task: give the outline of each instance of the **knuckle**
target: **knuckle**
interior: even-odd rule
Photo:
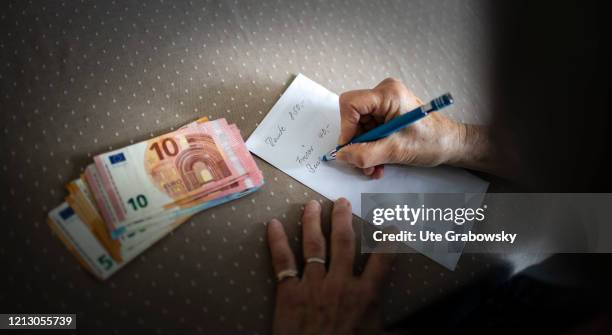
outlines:
[[[345,104],[350,100],[351,93],[352,92],[349,91],[341,93],[339,97],[339,101],[340,105],[344,105]]]
[[[279,269],[287,269],[292,266],[292,261],[291,256],[285,253],[277,253],[274,257],[274,263],[277,265]]]
[[[313,211],[305,210],[302,216],[301,223],[303,224],[307,224],[312,222],[316,220],[318,215],[318,213],[315,215],[316,214],[311,212]]]
[[[285,237],[279,234],[269,234],[268,237],[268,241],[271,246],[278,246],[283,243],[285,242]]]
[[[400,79],[392,77],[389,77],[382,81],[383,85],[384,85],[390,89],[396,90],[400,90],[405,87],[403,83]]]
[[[337,305],[339,301],[342,294],[342,287],[341,283],[334,281],[328,281],[321,291],[321,296],[319,300],[321,303],[327,306],[332,306]]]
[[[339,101],[340,109],[354,110],[355,105],[358,105],[361,100],[366,96],[367,96],[368,90],[352,90],[341,93],[339,97]]]
[[[282,289],[278,289],[278,297],[279,301],[286,307],[293,308],[303,306],[306,302],[305,296],[301,291],[296,289],[292,286],[287,286]]]
[[[341,304],[349,308],[353,308],[365,305],[365,301],[363,299],[361,292],[358,287],[354,285],[349,285],[342,290],[341,295]]]
[[[356,167],[360,168],[364,168],[368,167],[368,160],[366,156],[361,149],[357,151],[356,150],[353,156],[352,154],[353,159],[353,163]]]
[[[358,294],[362,297],[363,301],[367,303],[375,303],[377,302],[379,298],[379,294],[377,289],[374,284],[368,283],[366,283],[362,285],[361,286]]]
[[[304,306],[306,303],[306,299],[304,295],[298,292],[296,292],[288,298],[288,302],[290,306],[299,307]]]
[[[311,255],[320,256],[324,251],[324,243],[321,238],[309,237],[305,237],[303,241],[304,251],[306,254]]]
[[[401,101],[405,97],[410,96],[411,92],[404,84],[401,80],[394,78],[387,78],[384,82],[384,92],[385,96],[388,100],[395,101]]]
[[[347,249],[351,247],[353,245],[354,241],[354,235],[347,231],[340,231],[335,234],[334,238],[334,242],[335,246],[341,249]]]
[[[375,170],[375,168],[373,167],[368,167],[370,168],[366,168],[361,170],[363,174],[367,176],[371,176]]]
[[[341,118],[345,121],[346,121],[350,124],[355,124],[359,123],[361,116],[351,105],[347,105],[345,104],[341,112]]]
[[[315,308],[316,311],[321,315],[326,315],[330,312],[328,312],[332,307],[333,306],[331,302],[327,300],[327,296],[319,295],[315,300],[313,304]]]
[[[323,310],[332,309],[339,304],[339,300],[338,295],[336,292],[330,292],[330,294],[325,294],[320,297],[318,305],[319,305],[320,310]]]
[[[353,91],[348,91],[340,94],[339,98],[339,102],[340,106],[350,106],[353,100],[354,100],[354,96],[355,96]]]
[[[401,80],[397,78],[393,77],[386,77],[382,82],[382,83],[389,84],[401,84]]]

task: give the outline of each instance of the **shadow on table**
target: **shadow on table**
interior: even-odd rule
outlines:
[[[295,75],[290,75],[284,83],[273,82],[267,78],[237,78],[233,80],[208,84],[206,88],[196,91],[188,98],[175,98],[182,101],[180,109],[168,113],[168,118],[157,125],[141,131],[137,134],[132,135],[128,138],[120,140],[110,139],[110,135],[98,143],[98,149],[92,151],[92,156],[110,151],[109,147],[113,149],[121,148],[173,131],[184,125],[201,117],[207,116],[213,119],[226,118],[228,122],[237,124],[241,131],[242,136],[245,140],[256,127],[295,77]],[[83,168],[92,162],[93,157],[85,153],[80,153],[70,157],[75,163],[69,176],[78,176]],[[228,95],[220,97],[222,98],[213,111],[209,105],[211,100],[219,101],[219,92],[226,92],[229,88],[244,88],[245,94],[236,99]],[[134,113],[141,109],[152,109],[143,98],[141,106],[133,105]],[[229,114],[228,110],[235,111]],[[100,109],[106,107],[101,105]],[[174,105],[179,106],[179,102]],[[250,108],[245,108],[246,104]]]

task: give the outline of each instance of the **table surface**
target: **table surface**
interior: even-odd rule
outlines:
[[[297,251],[301,206],[310,199],[320,200],[327,212],[331,202],[259,159],[258,163],[266,178],[266,185],[253,195],[200,213],[103,283],[86,274],[45,224],[47,212],[60,203],[66,194],[63,185],[79,175],[94,155],[167,132],[199,117],[224,118],[238,125],[246,139],[297,73],[302,73],[335,92],[370,87],[389,76],[400,78],[420,97],[429,98],[450,90],[456,98],[456,106],[443,112],[461,121],[483,123],[488,121],[486,17],[481,1],[161,1],[81,1],[3,1],[0,11],[0,144],[2,237],[0,251],[3,266],[0,305],[8,312],[32,312],[79,313],[78,328],[90,332],[128,333],[136,330],[148,333],[222,332],[269,333],[272,315],[275,287],[265,240],[265,222],[276,216],[283,221]],[[400,255],[385,291],[384,305],[387,322],[411,313],[462,287],[492,267],[488,259],[465,254],[453,273],[419,254]]]

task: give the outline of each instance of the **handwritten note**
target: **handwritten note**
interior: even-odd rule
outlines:
[[[426,168],[416,168],[401,166],[386,166],[384,179],[376,180],[364,176],[357,170],[340,162],[322,162],[321,157],[336,146],[340,128],[338,96],[300,73],[273,107],[250,137],[246,144],[250,151],[315,191],[332,200],[342,197],[346,198],[352,203],[353,213],[360,217],[361,209],[361,193],[485,193],[488,183],[462,169],[448,167]],[[427,255],[450,268],[454,268],[457,259],[443,262],[434,255]]]

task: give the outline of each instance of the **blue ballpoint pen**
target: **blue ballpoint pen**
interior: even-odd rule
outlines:
[[[338,146],[327,154],[321,158],[324,161],[328,161],[335,160],[337,152],[343,147],[351,144],[369,142],[377,140],[388,136],[404,128],[426,116],[430,113],[441,109],[454,103],[454,101],[450,93],[447,93],[434,99],[428,103],[421,106],[392,120],[354,138],[346,144]]]

